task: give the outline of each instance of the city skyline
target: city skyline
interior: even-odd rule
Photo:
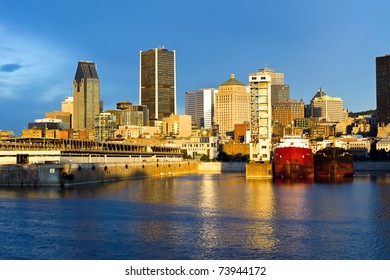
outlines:
[[[104,102],[104,109],[114,109],[117,102],[126,100],[139,105],[139,51],[163,46],[176,51],[177,67],[177,112],[182,115],[185,110],[185,92],[205,88],[216,88],[233,72],[241,82],[248,83],[249,74],[265,66],[285,74],[285,83],[290,86],[291,99],[303,99],[306,105],[321,86],[332,96],[342,97],[345,107],[354,112],[372,109],[376,109],[375,58],[390,53],[389,41],[385,27],[390,24],[386,12],[390,6],[387,1],[310,1],[274,1],[267,3],[256,1],[199,1],[195,3],[184,3],[180,1],[154,1],[147,3],[129,3],[125,1],[113,3],[102,1],[93,6],[91,1],[53,1],[48,6],[45,2],[17,1],[4,0],[0,14],[0,99],[3,107],[0,129],[9,129],[19,133],[29,122],[44,116],[44,112],[60,110],[61,101],[67,96],[72,96],[72,84],[75,63],[80,60],[96,62],[101,83],[101,98]],[[80,24],[79,13],[74,13],[75,9],[88,11],[89,19]]]

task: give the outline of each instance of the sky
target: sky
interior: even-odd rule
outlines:
[[[176,51],[177,85],[177,106],[179,114],[185,114],[185,92],[206,87],[217,87],[233,74],[241,82],[248,83],[249,74],[257,72],[261,68],[268,67],[285,74],[285,84],[290,85],[290,98],[308,103],[321,86],[328,95],[342,98],[346,109],[353,112],[376,109],[375,57],[390,54],[390,1],[386,0],[290,0],[199,0],[195,1],[171,0],[128,1],[124,0],[1,0],[0,21],[0,130],[13,130],[17,135],[35,119],[44,117],[45,112],[61,110],[61,102],[67,96],[72,96],[72,85],[78,60],[96,61],[101,88],[101,99],[104,103],[104,109],[115,109],[117,102],[126,100],[139,105],[139,51],[160,47]]]

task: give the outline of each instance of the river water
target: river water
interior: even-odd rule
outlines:
[[[151,178],[82,186],[67,190],[60,190],[56,188],[0,188],[0,259],[36,259],[40,260],[57,259],[105,259],[164,259],[287,259],[329,259],[333,260],[350,259],[390,259],[390,175],[370,176],[355,176],[352,181],[335,183],[291,182],[274,182],[270,180],[247,180],[243,174],[208,174],[175,177]]]

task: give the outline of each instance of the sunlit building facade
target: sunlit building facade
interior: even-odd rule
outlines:
[[[271,105],[273,105],[277,103],[283,102],[290,99],[290,89],[289,85],[285,85],[284,82],[284,73],[282,72],[276,72],[271,68],[265,67],[261,69],[259,69],[258,74],[261,75],[269,75],[271,78]]]
[[[141,105],[146,105],[149,112],[149,119],[154,120],[161,121],[172,114],[176,114],[176,64],[175,51],[171,51],[161,48],[157,48],[146,51],[140,51],[140,82],[139,97]]]
[[[171,116],[164,119],[163,121],[162,128],[162,132],[163,134],[168,136],[183,137],[187,137],[191,136],[192,131],[191,126],[191,116],[189,115],[171,115]]]
[[[79,130],[84,131],[93,130],[95,125],[95,116],[99,115],[101,106],[100,99],[100,83],[96,68],[95,62],[79,61],[73,84],[73,107],[72,128],[75,130]]]
[[[231,74],[230,79],[225,82],[219,86],[219,91],[215,95],[215,119],[216,123],[219,127],[219,132],[221,136],[225,136],[230,133],[233,134],[235,124],[250,123],[250,94],[248,93],[247,86],[235,78],[234,74]]]
[[[115,133],[117,129],[116,116],[108,112],[103,112],[95,116],[94,121],[95,119],[94,126],[95,132],[94,137],[95,141],[105,141],[110,138],[114,138],[115,137]]]
[[[193,91],[189,91],[185,93],[185,115],[192,115],[192,124],[198,128],[208,129],[212,127],[214,116],[214,104],[215,94],[218,93],[218,90],[214,88],[206,88]]]
[[[343,106],[343,100],[338,97],[332,97],[326,94],[321,87],[311,101],[311,117],[316,117],[324,120],[328,122],[340,122],[344,120],[345,116]]]
[[[272,119],[274,123],[277,123],[284,126],[291,125],[293,124],[295,119],[299,119],[304,118],[304,103],[301,99],[299,103],[295,100],[288,100],[283,102],[275,103],[273,106],[272,115]]]

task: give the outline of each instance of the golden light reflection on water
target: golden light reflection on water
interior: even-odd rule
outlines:
[[[3,188],[5,187],[0,188],[0,198],[37,198],[52,199],[56,199],[62,197],[60,192],[59,192],[58,188],[54,187],[38,188],[27,187],[23,188],[19,187],[11,187]]]
[[[175,206],[176,211],[172,212],[171,208],[163,208],[159,211],[168,211],[165,215],[178,215],[179,221],[153,222],[144,221],[139,225],[140,233],[152,241],[161,240],[166,236],[174,237],[176,243],[191,241],[187,240],[180,240],[179,236],[187,236],[207,251],[227,247],[237,247],[259,249],[263,251],[271,251],[280,242],[276,236],[273,221],[275,213],[275,195],[272,180],[247,180],[242,176],[227,176],[203,175],[194,177],[190,180],[183,180],[179,181],[171,178],[163,179],[146,180],[137,192],[137,197],[144,202]],[[191,221],[180,220],[180,217],[190,217]],[[188,224],[191,228],[184,228],[180,223]]]
[[[381,185],[390,185],[390,174],[386,174],[386,175],[381,176],[377,178],[376,182]]]
[[[211,248],[218,248],[226,246],[235,246],[239,245],[244,248],[249,248],[260,249],[270,251],[278,243],[272,221],[274,216],[275,208],[275,200],[273,186],[271,180],[246,180],[242,177],[238,178],[231,177],[224,180],[217,180],[213,177],[204,176],[202,181],[199,182],[200,193],[197,204],[201,216],[205,218],[200,226],[199,231],[201,235],[202,245]],[[242,227],[242,220],[245,220],[245,227]],[[229,230],[219,224],[224,223]]]
[[[269,251],[273,249],[279,242],[278,238],[275,235],[275,230],[273,220],[275,213],[275,194],[271,180],[251,180],[247,179],[247,189],[248,187],[246,209],[247,215],[251,217],[253,221],[249,226],[250,237],[247,242],[250,247],[260,248]]]
[[[77,208],[77,218],[70,220],[69,225],[75,228],[100,228],[99,220],[107,216],[116,218],[113,230],[124,231],[123,237],[132,239],[136,247],[149,245],[152,252],[157,245],[162,252],[174,252],[185,251],[184,257],[188,258],[205,259],[228,255],[233,258],[247,254],[252,258],[265,258],[286,254],[294,257],[296,253],[316,251],[317,241],[311,243],[306,240],[327,240],[333,229],[326,228],[328,221],[336,221],[335,226],[342,226],[333,238],[343,243],[345,236],[341,234],[344,230],[342,223],[350,216],[361,219],[371,215],[389,221],[389,207],[390,195],[387,187],[390,183],[390,175],[372,176],[355,176],[352,183],[341,183],[336,185],[332,182],[321,183],[309,181],[280,181],[247,179],[241,174],[213,174],[176,177],[164,177],[108,183],[94,186],[81,186],[73,189],[60,191],[56,188],[0,188],[0,198],[38,198],[51,199],[72,198],[93,198],[88,200],[69,200],[71,206],[67,211]],[[340,243],[326,244],[327,251],[336,251]],[[66,210],[68,200],[55,206],[52,201],[48,205]],[[85,232],[76,232],[78,240],[85,238]],[[10,206],[18,205],[19,201],[10,199]],[[44,203],[38,201],[38,206],[46,207]],[[33,207],[25,206],[28,211]],[[156,254],[162,258],[167,256]]]
[[[177,184],[176,180],[172,180],[172,178],[168,178],[164,177],[165,178],[158,178],[151,180],[144,180],[142,186],[139,190],[139,192],[137,195],[141,201],[151,203],[155,203],[160,204],[158,203],[171,204],[176,203]]]

